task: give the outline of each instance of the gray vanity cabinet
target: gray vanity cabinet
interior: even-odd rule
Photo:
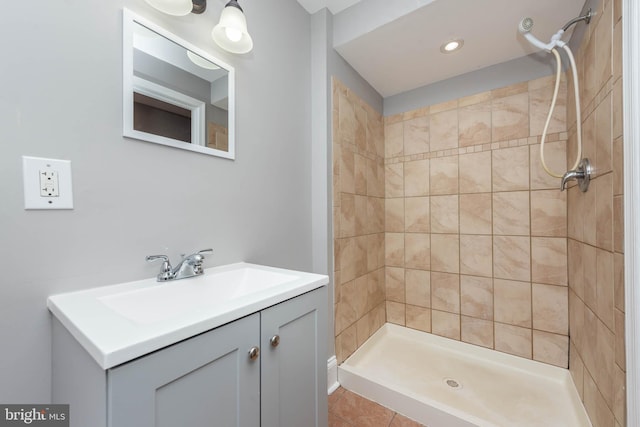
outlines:
[[[248,316],[105,371],[98,366],[58,321],[54,321],[53,359],[54,364],[53,391],[54,403],[70,403],[71,427],[259,427],[327,427],[327,288],[324,286]],[[251,356],[252,348],[259,348],[259,354]]]
[[[255,427],[260,425],[260,399],[258,386],[260,379],[260,362],[258,358],[251,360],[248,356],[248,350],[259,343],[260,314],[254,314],[224,326],[112,369],[108,372],[109,427],[154,427],[203,426]]]
[[[261,427],[326,427],[328,423],[327,394],[327,359],[326,355],[327,329],[327,299],[326,286],[267,309],[261,312]]]

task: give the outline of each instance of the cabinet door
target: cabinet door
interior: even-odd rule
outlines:
[[[327,287],[323,287],[265,310],[261,314],[261,412],[261,427],[327,427],[327,357],[326,353],[327,333]]]
[[[251,361],[247,352],[254,346],[259,345],[259,314],[254,314],[219,328],[184,341],[108,371],[109,427],[176,427],[180,426],[199,427],[259,427],[259,395],[260,367],[259,358]]]

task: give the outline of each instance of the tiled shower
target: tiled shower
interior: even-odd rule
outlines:
[[[574,185],[566,192],[559,192],[559,181],[546,175],[539,161],[540,138],[553,90],[554,77],[545,77],[383,118],[336,79],[333,88],[333,157],[336,353],[340,364],[386,321],[569,369],[594,426],[624,426],[624,329],[622,215],[621,9],[619,0],[604,0],[589,27],[576,56],[580,73],[584,151],[597,170],[588,193],[583,193]],[[571,79],[563,78],[559,101],[550,128],[544,155],[553,170],[565,171],[574,160],[576,123]]]

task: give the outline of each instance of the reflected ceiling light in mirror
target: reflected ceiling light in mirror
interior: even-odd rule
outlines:
[[[192,12],[193,6],[192,0],[145,0],[147,4],[164,13],[175,16],[183,16]]]
[[[252,50],[253,46],[253,42],[251,37],[248,33],[246,19],[242,9],[239,5],[236,0],[230,0],[226,5],[222,12],[219,23],[212,29],[212,38],[221,48],[232,53],[243,54]]]
[[[188,50],[187,50],[186,54],[190,61],[196,65],[202,68],[210,70],[215,70],[220,69],[220,67],[213,63],[192,52]]]

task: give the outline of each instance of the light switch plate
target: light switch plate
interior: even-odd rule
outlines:
[[[26,210],[35,209],[73,209],[73,202],[71,172],[71,162],[67,160],[60,160],[23,156],[23,173],[25,208]]]

